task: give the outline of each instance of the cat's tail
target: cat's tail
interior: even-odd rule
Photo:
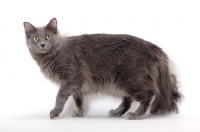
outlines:
[[[160,93],[156,95],[155,99],[151,106],[151,111],[149,111],[153,114],[161,114],[169,112],[169,113],[173,112],[177,112],[178,114],[178,108],[177,104],[181,99],[183,97],[180,92],[179,92],[177,88],[177,84],[175,75],[171,74],[170,76],[169,70],[167,65],[165,65],[158,68],[158,70],[157,85]]]

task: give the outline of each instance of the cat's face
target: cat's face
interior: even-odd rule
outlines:
[[[24,22],[25,33],[27,37],[26,38],[28,48],[33,52],[40,54],[48,53],[50,51],[57,45],[58,41],[57,28],[57,22],[55,18],[54,18],[46,25],[48,26],[38,28],[33,26],[33,25],[27,22]]]

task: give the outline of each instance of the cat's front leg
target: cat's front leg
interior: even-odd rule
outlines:
[[[59,115],[62,111],[66,102],[67,101],[69,96],[71,95],[73,91],[76,87],[74,86],[70,86],[66,84],[62,84],[59,90],[56,98],[56,102],[55,107],[50,113],[50,118],[53,119],[55,117],[59,116]]]
[[[84,97],[82,92],[78,91],[74,92],[73,91],[73,96],[76,106],[76,110],[73,111],[72,116],[75,117],[82,117],[84,114],[83,107],[83,103]]]

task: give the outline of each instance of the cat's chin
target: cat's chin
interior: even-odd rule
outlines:
[[[43,49],[39,51],[38,50],[38,54],[45,54],[51,51],[47,49]]]

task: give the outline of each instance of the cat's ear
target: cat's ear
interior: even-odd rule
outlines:
[[[57,32],[57,20],[58,19],[54,18],[53,19],[52,18],[48,24],[47,23],[46,29],[51,31],[55,33]]]
[[[31,34],[35,32],[36,32],[36,28],[31,24],[27,22],[24,22],[25,33],[29,38]]]

